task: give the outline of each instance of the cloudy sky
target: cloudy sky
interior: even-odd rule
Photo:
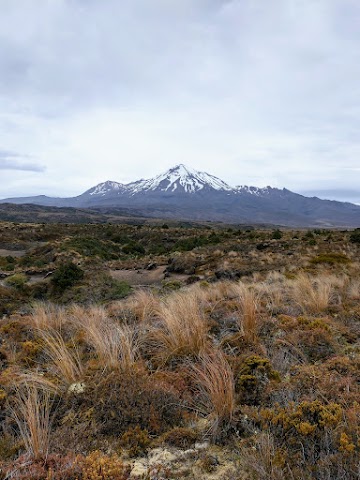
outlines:
[[[0,0],[0,198],[34,194],[61,196],[77,195],[99,182],[110,179],[124,183],[153,176],[179,163],[214,174],[231,184],[284,187],[299,192],[360,203],[360,1],[355,0]]]

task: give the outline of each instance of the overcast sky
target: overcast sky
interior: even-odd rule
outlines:
[[[360,202],[360,1],[354,0],[0,0],[0,198],[36,194],[71,197],[107,179],[124,183],[158,174],[180,162],[215,175],[232,184],[283,187],[328,198]]]

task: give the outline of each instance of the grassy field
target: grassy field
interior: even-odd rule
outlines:
[[[261,229],[204,225],[18,224],[0,223],[0,423],[0,479],[62,480],[189,479],[257,480],[306,479],[358,479],[360,474],[360,230],[350,231]]]

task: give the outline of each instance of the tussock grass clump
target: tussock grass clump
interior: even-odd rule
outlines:
[[[71,311],[74,324],[76,324],[82,331],[86,341],[93,349],[95,353],[104,367],[113,368],[118,368],[124,371],[130,371],[135,363],[139,353],[139,344],[137,340],[136,328],[125,324],[121,325],[108,317],[104,308],[100,307],[93,307],[85,309],[78,306],[74,306]]]
[[[158,315],[161,320],[160,324],[152,329],[150,336],[153,343],[161,356],[166,359],[176,356],[199,355],[207,349],[208,345],[208,333],[209,327],[206,319],[200,308],[197,296],[193,292],[189,291],[186,293],[174,293],[167,298],[161,305],[159,309]]]
[[[236,404],[235,399],[235,384],[233,372],[224,354],[220,351],[215,350],[211,353],[202,355],[199,359],[199,364],[192,364],[190,370],[195,386],[195,396],[194,409],[203,415],[206,415],[210,421],[209,434],[216,438],[225,435],[232,423]]]
[[[54,330],[43,330],[39,329],[38,333],[44,344],[44,349],[45,353],[50,359],[55,367],[55,373],[61,382],[69,385],[78,381],[83,377],[84,369],[77,345],[73,344],[73,348],[69,348],[61,334]]]
[[[53,329],[51,330],[61,331],[65,326],[68,322],[68,318],[66,314],[65,309],[61,306],[50,303],[44,302],[39,302],[34,305],[31,317],[31,324],[39,330],[46,330]]]
[[[238,303],[240,315],[239,320],[239,327],[245,339],[254,342],[257,337],[258,315],[260,308],[260,293],[255,291],[254,289],[241,283],[240,283],[233,286],[233,291],[236,296]]]
[[[48,386],[44,385],[40,386],[29,382],[24,382],[15,388],[14,403],[11,409],[12,415],[19,429],[20,435],[24,443],[27,452],[29,456],[36,460],[44,457],[49,453],[51,423],[50,419],[52,389]]]
[[[127,304],[132,312],[133,311],[137,319],[141,322],[147,322],[156,317],[157,313],[159,309],[160,302],[159,298],[150,291],[143,289],[138,290],[132,295]]]
[[[324,275],[312,278],[302,272],[292,284],[292,296],[294,300],[304,313],[318,313],[327,309],[334,295],[334,291],[332,277]]]

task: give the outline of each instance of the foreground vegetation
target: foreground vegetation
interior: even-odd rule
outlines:
[[[240,480],[255,479],[357,479],[360,474],[360,341],[360,232],[292,231],[170,226],[72,225],[14,224],[1,224],[0,261],[2,280],[0,287],[0,363],[0,418],[2,433],[0,441],[0,478],[73,480],[142,478],[149,479],[215,478]]]

